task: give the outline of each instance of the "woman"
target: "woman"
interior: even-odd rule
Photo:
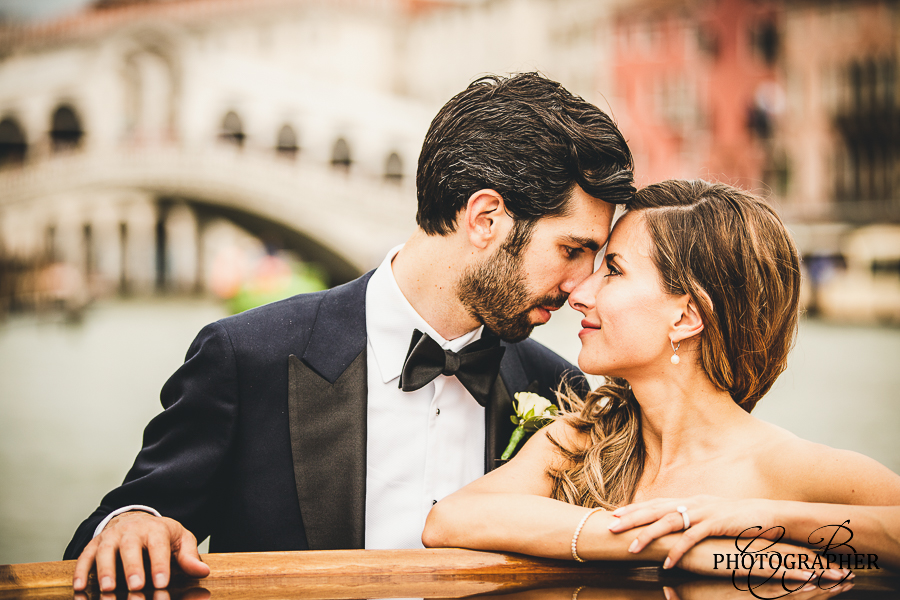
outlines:
[[[601,268],[571,293],[569,304],[584,314],[579,365],[585,372],[605,375],[608,382],[583,400],[569,397],[573,409],[533,436],[514,459],[434,506],[422,537],[425,545],[511,551],[558,558],[663,560],[672,551],[664,566],[731,576],[731,570],[713,568],[712,553],[735,553],[734,537],[747,527],[786,526],[784,542],[813,543],[812,530],[851,519],[855,551],[879,554],[879,567],[900,566],[900,477],[870,458],[805,441],[778,427],[755,419],[749,414],[784,369],[797,327],[800,283],[799,255],[786,229],[773,210],[756,196],[728,186],[697,181],[667,181],[641,189],[613,230]],[[825,574],[837,579],[848,573],[838,568]],[[806,578],[812,574],[800,567],[790,575]],[[698,496],[689,500],[652,500]],[[769,500],[738,502],[751,497]]]

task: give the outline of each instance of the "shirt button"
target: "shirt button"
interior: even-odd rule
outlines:
[[[438,502],[437,501],[436,499],[432,501],[432,505],[434,505]]]
[[[437,415],[435,416],[440,415],[440,411],[441,412],[439,408],[437,408],[435,414]]]

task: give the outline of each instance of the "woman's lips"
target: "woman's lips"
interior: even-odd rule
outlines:
[[[593,323],[585,319],[581,321],[582,330],[578,333],[579,337],[584,336],[601,329],[601,325]]]

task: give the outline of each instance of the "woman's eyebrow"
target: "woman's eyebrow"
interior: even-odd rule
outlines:
[[[612,252],[605,255],[605,260],[608,262],[614,261],[617,262],[622,262],[627,263],[628,261],[623,258],[619,253]]]
[[[568,234],[563,237],[563,241],[583,246],[594,252],[599,251],[600,245],[597,241],[592,238]]]

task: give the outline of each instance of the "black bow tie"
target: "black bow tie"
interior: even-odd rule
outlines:
[[[401,373],[399,387],[406,392],[418,390],[434,380],[438,375],[455,376],[476,400],[481,406],[486,406],[491,388],[497,378],[501,360],[506,348],[500,346],[500,341],[498,337],[486,331],[481,339],[463,348],[459,353],[444,349],[428,335],[416,329],[413,333],[408,353]]]

